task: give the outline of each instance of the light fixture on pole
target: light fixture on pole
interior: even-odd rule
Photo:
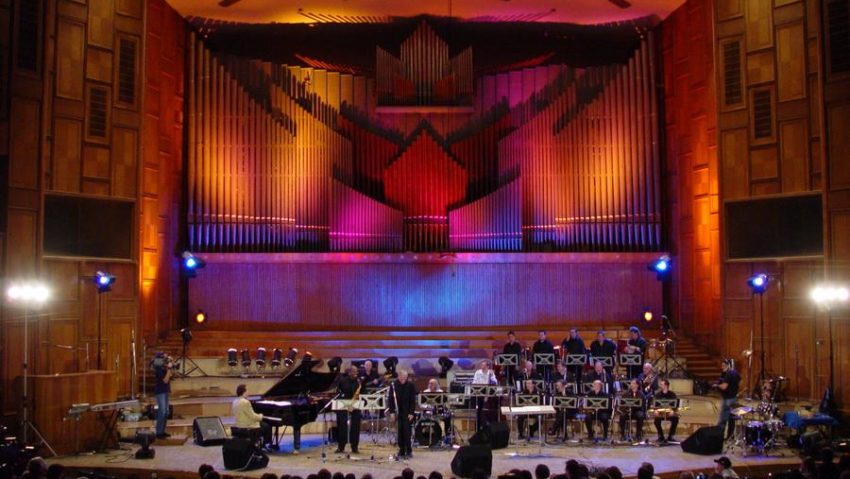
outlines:
[[[751,290],[753,295],[759,295],[760,305],[759,311],[760,329],[760,370],[757,384],[762,384],[766,377],[765,369],[766,353],[765,349],[764,312],[764,294],[767,289],[769,282],[769,278],[767,274],[760,273],[748,278],[747,283]]]
[[[31,429],[35,434],[46,446],[54,456],[58,455],[29,419],[28,379],[29,375],[28,365],[29,357],[29,312],[31,308],[38,307],[44,304],[49,298],[50,292],[46,285],[37,282],[12,283],[7,290],[7,299],[10,304],[23,307],[24,315],[22,374],[22,396],[21,437],[24,444],[28,444],[28,433]]]
[[[836,307],[842,304],[847,304],[850,299],[850,290],[846,285],[822,284],[813,288],[810,293],[810,297],[815,304],[821,309],[827,313],[828,327],[829,357],[829,382],[822,403],[822,410],[824,404],[831,405],[834,386],[834,352],[832,320],[832,310]]]
[[[92,279],[97,291],[97,300],[96,305],[97,311],[96,315],[97,327],[97,338],[96,369],[101,371],[102,365],[102,344],[103,336],[102,334],[103,294],[111,291],[112,285],[116,280],[115,276],[102,271],[96,271]]]

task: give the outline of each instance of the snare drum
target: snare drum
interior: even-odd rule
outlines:
[[[433,446],[439,444],[443,437],[443,431],[441,426],[437,420],[429,417],[418,420],[414,426],[414,436],[417,443],[421,446]]]

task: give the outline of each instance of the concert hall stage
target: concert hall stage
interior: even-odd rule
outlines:
[[[317,434],[304,435],[300,456],[291,454],[291,436],[285,438],[281,446],[281,452],[271,454],[268,468],[243,473],[224,470],[220,446],[200,447],[189,441],[182,445],[170,446],[153,444],[157,456],[151,460],[137,460],[132,457],[137,445],[122,444],[123,449],[95,455],[67,456],[49,460],[77,470],[101,469],[120,478],[133,474],[143,478],[148,472],[157,471],[160,477],[195,478],[198,467],[204,463],[210,464],[218,471],[240,476],[259,477],[265,472],[306,476],[324,467],[333,472],[354,473],[358,478],[369,472],[376,479],[393,479],[406,467],[412,468],[417,475],[427,475],[435,469],[448,478],[452,476],[450,464],[456,450],[415,449],[412,460],[401,462],[390,461],[389,456],[397,450],[394,446],[382,444],[375,445],[365,433],[361,440],[360,454],[348,457],[334,453],[334,445],[326,446],[327,460],[323,464],[322,457],[321,436]],[[647,461],[655,466],[656,474],[662,477],[678,477],[679,470],[708,471],[713,469],[715,456],[702,456],[685,453],[677,446],[615,446],[548,445],[542,448],[535,443],[493,451],[493,477],[515,468],[533,470],[537,464],[547,464],[553,474],[564,472],[565,460],[575,459],[591,467],[616,465],[628,476],[634,476],[642,462]],[[785,470],[800,463],[794,451],[783,449],[772,452],[771,457],[730,455],[734,469],[742,476]]]

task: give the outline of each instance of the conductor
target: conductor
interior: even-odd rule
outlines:
[[[410,459],[412,455],[411,433],[412,429],[412,422],[414,418],[414,413],[416,409],[416,399],[417,391],[413,382],[408,380],[409,373],[404,369],[398,371],[398,376],[397,380],[391,383],[389,395],[389,412],[397,417],[397,439],[399,447],[397,459]]]

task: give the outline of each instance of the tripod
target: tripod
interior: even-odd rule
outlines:
[[[664,345],[662,351],[662,355],[653,362],[653,367],[663,360],[663,378],[669,378],[669,373],[679,370],[683,373],[685,378],[690,377],[690,374],[684,366],[677,360],[675,353],[675,340],[676,334],[670,322],[666,316],[662,316],[662,333]],[[674,367],[669,370],[669,364],[672,360]]]
[[[21,423],[21,436],[24,444],[28,444],[28,431],[32,431],[41,443],[52,453],[54,457],[58,456],[57,452],[50,445],[40,432],[36,426],[29,418],[29,407],[28,386],[29,378],[28,365],[29,351],[28,347],[29,341],[29,307],[25,305],[24,312],[24,350],[22,366],[22,375],[23,379],[22,394],[22,407],[23,407]]]
[[[198,371],[202,377],[206,377],[207,373],[193,360],[188,356],[188,345],[191,340],[191,333],[188,328],[184,328],[181,332],[182,340],[182,350],[181,355],[177,358],[175,362],[180,365],[180,376],[185,377],[189,377],[193,372]],[[187,372],[187,363],[189,363],[193,366]]]

